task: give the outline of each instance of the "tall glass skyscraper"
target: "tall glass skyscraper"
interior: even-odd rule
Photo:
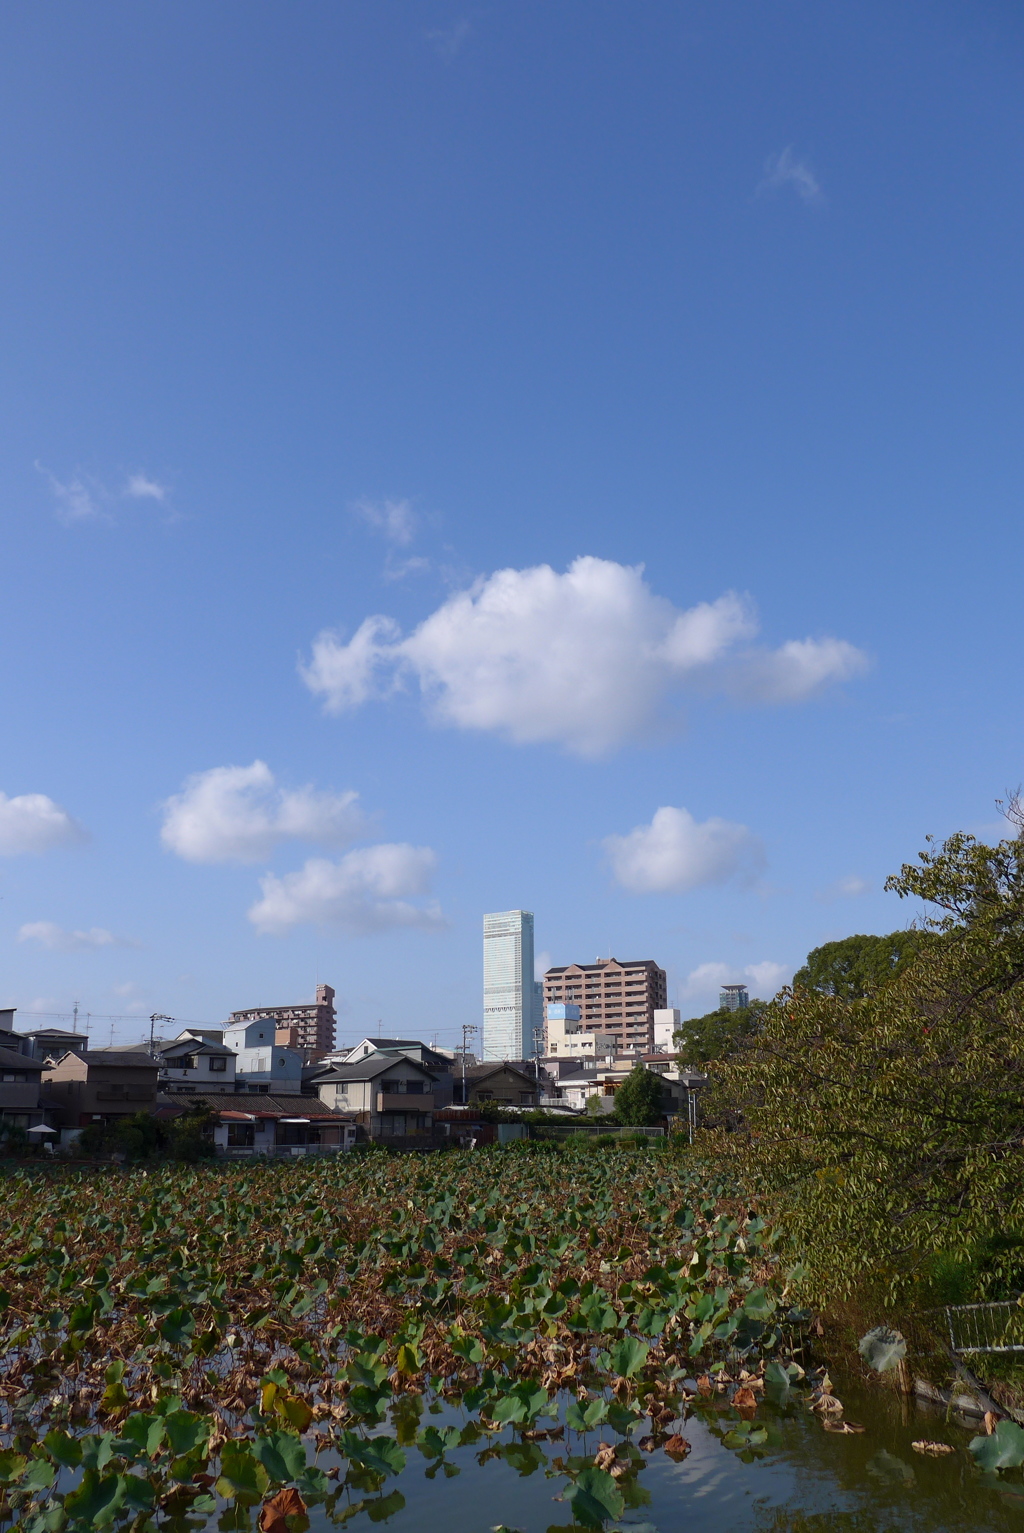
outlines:
[[[514,910],[484,915],[483,924],[484,973],[482,1056],[485,1061],[528,1059],[533,1053],[533,1029],[537,1022],[534,973],[534,918],[532,912]]]

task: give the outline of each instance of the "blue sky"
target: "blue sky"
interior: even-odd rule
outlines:
[[[994,799],[1024,778],[1020,690],[1022,236],[1024,232],[1024,20],[1011,4],[429,3],[16,4],[0,21],[2,668],[0,672],[0,999],[42,1019],[81,1003],[99,1036],[131,1040],[150,1011],[215,1023],[233,1008],[309,996],[318,977],[337,987],[344,1038],[375,1029],[456,1041],[462,1023],[480,1021],[481,913],[525,906],[552,962],[654,957],[670,971],[670,999],[692,1015],[714,1002],[720,977],[771,990],[822,940],[902,925],[915,913],[882,892],[884,877],[934,836],[965,827],[997,835]]]

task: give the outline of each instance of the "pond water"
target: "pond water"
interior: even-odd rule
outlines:
[[[1024,1530],[1024,1477],[980,1474],[966,1450],[980,1424],[947,1419],[942,1410],[836,1378],[848,1418],[864,1425],[863,1435],[829,1434],[799,1400],[783,1408],[762,1404],[756,1418],[769,1428],[764,1447],[739,1454],[720,1439],[738,1420],[736,1411],[706,1407],[689,1418],[682,1429],[692,1451],[676,1463],[660,1448],[644,1454],[646,1464],[627,1491],[627,1511],[607,1526],[642,1533],[783,1532],[889,1533],[889,1529],[941,1533],[951,1530]],[[369,1495],[345,1526],[367,1526],[370,1519],[400,1533],[429,1530],[486,1533],[498,1526],[534,1533],[573,1528],[570,1502],[555,1499],[566,1483],[552,1463],[561,1454],[580,1451],[583,1443],[522,1444],[510,1429],[449,1452],[450,1469],[428,1463],[412,1446],[407,1451],[407,1467],[376,1496]],[[334,1528],[361,1499],[359,1491],[348,1491],[331,1509],[310,1507],[311,1529]],[[952,1444],[956,1453],[940,1458],[922,1456],[911,1444],[921,1438]],[[464,1425],[465,1417],[448,1407],[420,1423]],[[615,1437],[604,1427],[586,1438],[589,1453]]]

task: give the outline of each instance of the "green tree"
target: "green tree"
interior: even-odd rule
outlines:
[[[1013,1237],[1024,1229],[1024,836],[1018,809],[1014,836],[991,848],[960,834],[926,851],[886,884],[897,895],[925,899],[940,911],[924,923],[929,937],[888,982],[851,1001],[812,987],[785,991],[764,1011],[757,1035],[715,1074],[718,1110],[738,1132],[721,1138],[722,1150],[739,1158],[751,1188],[763,1192],[810,1269],[809,1290],[819,1300],[852,1288],[861,1277],[884,1281],[893,1295],[919,1281],[939,1253],[969,1262],[984,1247],[991,1283],[1003,1282],[1020,1257]]]
[[[143,1111],[110,1122],[86,1125],[77,1142],[79,1152],[89,1155],[120,1154],[130,1161],[167,1157],[175,1160],[194,1161],[213,1156],[212,1128],[217,1115],[202,1103],[174,1119],[162,1119]]]
[[[723,1008],[683,1022],[675,1035],[681,1061],[690,1065],[702,1065],[730,1057],[745,1039],[751,1036],[756,1029],[760,1014],[767,1003],[754,999],[747,1007],[734,1010]]]
[[[820,991],[844,1000],[861,999],[901,972],[916,955],[922,944],[922,931],[904,930],[884,935],[855,935],[817,947],[809,953],[806,963],[794,976],[792,985]]]
[[[651,1126],[657,1124],[664,1117],[663,1098],[663,1086],[660,1076],[640,1065],[636,1065],[615,1093],[615,1117],[620,1124],[628,1126]]]

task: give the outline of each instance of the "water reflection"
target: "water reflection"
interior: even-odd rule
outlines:
[[[976,1427],[947,1420],[941,1411],[858,1386],[856,1381],[836,1380],[849,1415],[866,1426],[862,1436],[825,1433],[819,1421],[795,1402],[783,1408],[764,1405],[757,1415],[770,1428],[764,1446],[739,1454],[720,1441],[737,1414],[708,1405],[690,1417],[682,1429],[693,1450],[679,1463],[659,1449],[649,1452],[634,1483],[623,1482],[628,1507],[616,1527],[636,1533],[834,1533],[1023,1533],[1024,1527],[1024,1479],[980,1475],[965,1448]],[[352,1521],[357,1528],[367,1515],[400,1533],[487,1533],[498,1525],[528,1533],[550,1533],[572,1527],[571,1508],[559,1498],[565,1483],[555,1462],[568,1451],[561,1443],[520,1443],[509,1437],[458,1447],[449,1453],[443,1477],[413,1454],[395,1492],[375,1507],[365,1505]],[[921,1438],[950,1443],[957,1451],[943,1458],[922,1457],[910,1445]],[[321,1533],[345,1516],[340,1505],[331,1520],[311,1508],[314,1527]],[[440,1427],[463,1424],[462,1413],[444,1408],[434,1418]],[[586,1452],[594,1453],[605,1429],[586,1438]],[[573,1454],[583,1451],[583,1443],[573,1443]]]

